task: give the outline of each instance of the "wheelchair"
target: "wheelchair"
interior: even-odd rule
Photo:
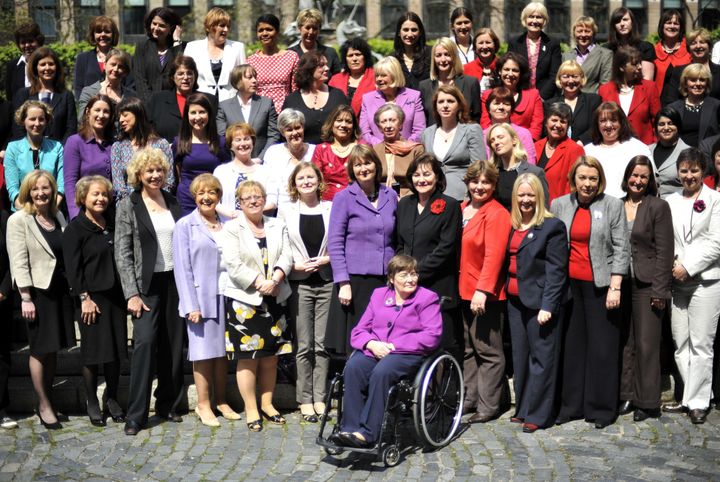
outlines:
[[[347,451],[374,455],[388,467],[396,466],[401,459],[400,440],[401,429],[411,418],[413,430],[417,440],[425,450],[433,450],[441,448],[448,444],[457,433],[461,420],[464,396],[464,386],[461,368],[457,360],[449,352],[439,351],[427,357],[414,374],[403,378],[389,389],[380,435],[374,444],[366,448],[359,448],[336,445],[330,441],[332,435],[338,433],[342,424],[344,381],[342,373],[332,379],[326,398],[326,406],[316,443],[324,448],[328,455],[335,457]],[[324,435],[334,401],[337,407],[337,416],[333,421],[334,425],[328,436]]]

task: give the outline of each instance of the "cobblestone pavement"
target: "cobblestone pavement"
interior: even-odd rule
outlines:
[[[23,418],[17,430],[0,431],[0,480],[180,480],[187,482],[198,480],[264,480],[269,481],[382,480],[423,481],[502,480],[720,480],[720,412],[711,412],[705,425],[693,426],[685,415],[665,415],[660,419],[633,424],[631,414],[620,418],[616,424],[601,431],[582,421],[524,435],[518,425],[510,423],[507,415],[489,424],[468,426],[452,444],[432,454],[410,449],[397,467],[388,468],[363,456],[344,455],[334,460],[313,443],[319,427],[314,424],[301,424],[297,413],[287,414],[287,426],[267,426],[261,434],[249,433],[244,421],[230,422],[221,419],[222,427],[215,429],[202,426],[196,417],[188,414],[182,424],[160,423],[134,437],[124,436],[121,425],[110,423],[105,429],[92,427],[85,417],[74,416],[64,423],[64,429],[50,433],[39,425],[37,418]]]

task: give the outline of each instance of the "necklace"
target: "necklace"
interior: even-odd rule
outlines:
[[[454,136],[456,131],[457,126],[456,126],[446,132],[441,126],[441,128],[437,130],[439,134],[444,143],[448,143]]]
[[[205,216],[201,216],[204,223],[208,228],[212,231],[218,230],[221,226],[220,220],[219,219],[217,213],[215,215],[215,222],[209,222]]]
[[[628,197],[627,201],[626,199],[626,204],[628,204],[631,208],[636,209],[643,201],[642,199],[636,202],[634,202]]]
[[[366,194],[368,199],[371,203],[376,201],[378,198],[378,191],[374,191],[374,192],[370,194]]]
[[[350,143],[346,146],[341,146],[340,144],[336,144],[334,143],[331,147],[333,151],[337,156],[342,157],[346,157],[355,146],[355,143]]]
[[[702,101],[696,104],[691,104],[686,98],[685,105],[685,109],[690,112],[693,113],[697,113],[701,111],[704,101]]]
[[[621,86],[620,89],[620,93],[628,93],[633,91],[634,90],[634,86]]]
[[[36,219],[43,228],[46,231],[50,232],[54,231],[56,227],[55,223],[49,220],[47,220],[42,216],[44,215],[36,214]]]
[[[662,45],[661,43],[663,51],[668,54],[671,54],[678,50],[680,47],[681,45],[678,41],[675,46],[671,48],[666,46],[663,42]]]

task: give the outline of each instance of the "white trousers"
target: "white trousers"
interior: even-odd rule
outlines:
[[[680,374],[685,384],[684,388],[682,404],[690,410],[708,408],[711,395],[711,387],[713,371],[713,345],[720,313],[720,281],[690,282],[682,286],[674,285],[673,290],[671,321],[673,339],[676,347],[675,360]]]

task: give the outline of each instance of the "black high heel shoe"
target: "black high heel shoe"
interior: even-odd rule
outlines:
[[[284,417],[278,413],[278,414],[270,416],[265,411],[261,409],[260,412],[263,418],[264,418],[270,422],[275,424],[282,425],[286,424],[286,421]]]
[[[105,418],[102,414],[99,405],[90,406],[88,401],[86,403],[86,409],[88,417],[92,425],[98,427],[102,427],[106,426]]]
[[[61,422],[57,421],[53,423],[48,423],[44,421],[40,413],[39,408],[38,410],[37,408],[36,413],[43,427],[48,430],[58,430],[63,428]]]
[[[104,406],[103,413],[107,416],[108,414],[115,423],[121,423],[125,422],[125,414],[123,410],[115,399],[109,398],[103,398],[103,402]]]

